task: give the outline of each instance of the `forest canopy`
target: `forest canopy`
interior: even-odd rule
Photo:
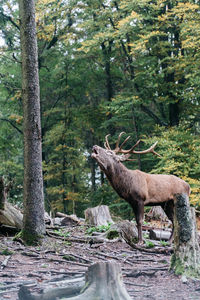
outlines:
[[[158,140],[156,151],[161,155],[160,159],[150,154],[135,157],[136,161],[125,163],[130,168],[138,168],[145,172],[177,175],[189,183],[192,189],[190,201],[196,208],[200,208],[200,50],[200,1],[137,0],[115,1],[90,0],[86,1],[70,0],[37,0],[36,5],[36,17],[38,48],[43,148],[43,161],[45,204],[47,210],[57,210],[82,216],[84,208],[100,204],[107,204],[115,213],[124,217],[132,217],[132,212],[128,205],[114,192],[90,155],[93,144],[103,146],[106,134],[111,134],[110,142],[114,144],[120,132],[125,131],[131,137],[127,143],[127,147],[134,145],[137,140],[141,139],[140,149],[148,147]],[[19,22],[17,0],[2,0],[0,6],[0,117],[0,173],[8,181],[13,180],[13,187],[10,193],[10,201],[22,205],[23,189],[23,121],[21,91],[21,67]]]

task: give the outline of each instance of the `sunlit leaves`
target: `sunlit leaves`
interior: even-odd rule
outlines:
[[[184,126],[180,126],[177,128],[171,128],[168,130],[164,130],[158,127],[154,134],[153,138],[148,138],[149,143],[152,143],[156,140],[158,140],[157,150],[161,156],[161,158],[155,164],[151,172],[153,173],[166,174],[172,174],[178,176],[188,182],[191,186],[192,191],[190,199],[192,204],[200,206],[199,195],[200,197],[200,170],[199,166],[200,156],[200,142],[199,137],[194,135],[191,130],[188,129]]]

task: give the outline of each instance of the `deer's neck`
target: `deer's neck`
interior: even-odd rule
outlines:
[[[129,199],[130,187],[129,189],[130,181],[130,170],[129,170],[120,162],[113,165],[105,172],[108,179],[112,186],[118,194],[118,195],[126,200],[128,197]]]

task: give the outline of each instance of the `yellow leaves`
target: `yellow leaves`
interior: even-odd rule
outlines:
[[[140,15],[138,14],[134,11],[132,11],[130,15],[123,19],[119,21],[117,26],[120,30],[121,27],[128,26],[126,25],[133,26],[139,19],[140,21]]]
[[[16,123],[21,124],[23,120],[23,116],[20,116],[16,114],[13,114],[9,116],[9,119],[12,120],[16,121]]]
[[[46,25],[45,27],[41,28],[41,25],[40,28],[42,29],[38,30],[38,31],[37,35],[38,39],[50,41],[52,38],[54,34],[55,28],[53,24],[49,24],[51,25]]]
[[[197,22],[193,20],[192,19],[189,23],[188,21],[186,25],[185,23],[182,27],[181,33],[182,43],[183,48],[188,49],[194,49],[199,48],[200,44],[200,34],[199,21]]]
[[[21,99],[21,90],[18,90],[13,97],[10,98],[11,101],[13,101]]]
[[[66,191],[64,189],[60,189],[59,191],[58,189],[58,194],[60,194],[60,195],[64,193]]]
[[[66,196],[65,200],[70,201],[78,201],[79,199],[79,195],[80,197],[79,193],[72,192],[68,192],[67,194],[67,198]]]
[[[129,46],[132,47],[132,54],[134,54],[134,55],[138,52],[142,53],[145,52],[147,47],[146,47],[149,41],[152,37],[156,37],[157,36],[159,37],[162,33],[157,30],[153,31],[152,30],[149,34],[143,35],[138,35],[139,38],[141,38],[134,43],[130,43]]]

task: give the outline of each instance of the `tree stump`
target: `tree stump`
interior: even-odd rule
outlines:
[[[161,206],[153,206],[150,210],[146,216],[146,218],[151,220],[152,219],[159,220],[163,222],[171,222],[168,218],[166,214],[162,208]]]
[[[126,290],[122,280],[120,265],[114,262],[100,262],[90,266],[86,275],[86,284],[85,291],[81,294],[75,297],[69,298],[65,298],[62,300],[95,300],[93,299],[100,300],[131,300],[131,299]]]
[[[174,253],[171,259],[171,267],[175,272],[175,274],[179,275],[183,274],[189,277],[200,277],[200,251],[198,241],[196,225],[195,209],[190,207],[188,196],[184,194],[177,194],[175,203],[174,224]]]
[[[104,205],[100,205],[102,206],[98,206],[91,208],[89,208],[85,210],[85,222],[92,226],[99,226],[103,225],[107,226],[109,223],[113,223],[112,218],[111,218],[108,206]]]
[[[18,295],[20,300],[52,300],[56,299],[69,300],[131,300],[131,299],[126,290],[122,280],[122,276],[121,272],[120,265],[115,262],[99,262],[94,264],[89,267],[84,280],[84,278],[70,279],[55,283],[56,282],[43,283],[38,287],[37,292],[31,287],[25,285],[20,288]]]
[[[124,220],[117,223],[111,225],[109,229],[105,232],[104,233],[94,232],[93,235],[97,235],[97,237],[95,237],[96,242],[97,241],[99,240],[100,241],[103,239],[105,239],[105,243],[106,242],[110,240],[115,240],[119,238],[121,238],[126,242],[128,240],[133,242],[134,240],[136,241],[138,236],[137,229],[136,225],[131,222],[127,220]],[[91,239],[95,238],[93,236],[92,235]]]

